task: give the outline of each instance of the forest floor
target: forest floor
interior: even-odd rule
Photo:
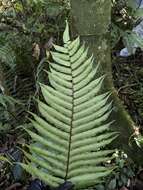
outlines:
[[[117,57],[113,62],[113,76],[115,88],[116,88],[119,96],[125,108],[131,116],[133,120],[137,125],[143,129],[143,52],[139,50],[136,53],[136,54],[126,58],[122,57]]]

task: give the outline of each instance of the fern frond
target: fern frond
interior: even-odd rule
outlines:
[[[26,117],[28,114],[26,110],[30,110],[34,108],[32,98],[35,92],[35,82],[31,76],[32,75],[24,75],[24,72],[21,66],[16,63],[15,62],[14,66],[10,66],[4,63],[0,64],[0,70],[2,74],[2,80],[0,86],[0,90],[1,90],[3,94],[1,94],[0,99],[0,104],[5,102],[8,104],[5,106],[6,110],[7,111],[0,110],[0,121],[3,123],[8,123],[13,126],[15,127],[20,125],[26,122],[27,121],[27,117]],[[15,100],[16,105],[15,103],[12,110],[11,106],[7,106],[7,105],[14,103]],[[8,100],[9,97],[9,101],[5,101],[3,100]],[[1,104],[0,107],[1,109]]]
[[[84,44],[80,47],[80,39],[78,38],[71,42],[69,35],[69,28],[67,24],[63,37],[64,47],[54,45],[56,52],[51,52],[53,59],[56,63],[50,63],[50,72],[47,72],[51,86],[40,84],[45,103],[38,100],[38,107],[42,117],[32,114],[34,118],[32,123],[38,133],[28,130],[28,132],[32,138],[36,143],[29,146],[31,154],[25,153],[31,162],[22,165],[28,172],[35,176],[40,178],[48,184],[52,186],[57,186],[65,181],[70,181],[79,189],[83,187],[85,188],[94,185],[111,172],[111,169],[101,166],[102,163],[111,158],[107,156],[113,151],[102,149],[107,145],[116,137],[115,133],[110,133],[109,128],[111,122],[106,122],[112,110],[112,102],[109,102],[110,92],[101,94],[101,89],[105,76],[97,77],[96,76],[99,70],[99,65],[94,66],[94,60],[93,56],[88,58],[88,49]]]
[[[6,64],[12,69],[15,67],[15,56],[13,51],[10,47],[6,46],[0,46],[0,60]]]
[[[2,106],[6,108],[8,107],[8,105],[14,106],[14,104],[22,104],[17,100],[13,98],[13,97],[2,94],[0,94],[0,106]]]

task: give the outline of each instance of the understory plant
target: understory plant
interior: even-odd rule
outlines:
[[[25,154],[29,161],[27,164],[21,164],[26,171],[33,175],[52,187],[56,187],[65,182],[69,181],[78,189],[92,187],[104,179],[114,169],[110,167],[105,167],[104,163],[111,159],[111,154],[114,150],[105,150],[105,146],[112,142],[112,140],[116,138],[116,133],[109,130],[109,127],[112,122],[107,121],[112,111],[112,102],[109,100],[110,92],[100,93],[105,76],[99,76],[99,70],[100,66],[94,62],[93,55],[88,58],[88,48],[86,48],[85,44],[80,45],[80,38],[78,37],[73,41],[70,40],[69,33],[69,27],[67,23],[63,36],[64,47],[54,45],[56,52],[50,52],[55,63],[49,63],[50,72],[46,71],[49,79],[50,85],[39,84],[45,101],[37,100],[40,116],[32,113],[33,117],[31,121],[36,130],[27,130],[33,141],[33,144],[28,145],[29,149]]]
[[[1,0],[0,3],[0,121],[2,126],[6,125],[11,126],[9,132],[14,131],[19,125],[23,125],[29,121],[27,121],[28,111],[37,110],[32,97],[37,97],[39,92],[37,82],[40,81],[45,81],[45,75],[41,74],[41,70],[46,68],[45,59],[46,49],[50,49],[52,41],[59,41],[61,33],[64,29],[63,21],[68,14],[69,9],[67,3],[64,1],[58,1],[52,0],[48,1],[44,0]],[[19,100],[20,104],[15,104],[12,106],[8,104],[7,97],[11,97],[11,99]],[[2,105],[6,104],[6,106]]]
[[[107,180],[102,183],[104,184],[100,184],[96,186],[96,190],[109,190],[124,189],[124,187],[129,187],[131,184],[131,180],[135,175],[135,163],[133,163],[131,159],[122,151],[120,150],[116,150],[116,152],[114,154],[114,159],[113,159],[110,161],[108,161],[109,166],[110,165],[114,165],[116,167],[112,173],[108,176]]]
[[[137,46],[138,47],[142,49],[143,48],[142,29],[142,24],[140,24],[142,22],[143,12],[142,4],[142,0],[126,0],[128,1],[122,0],[112,0],[112,13],[111,32],[111,44],[112,48],[115,48],[119,41],[121,40],[123,43],[125,47],[127,47],[129,54],[134,54],[136,50]]]

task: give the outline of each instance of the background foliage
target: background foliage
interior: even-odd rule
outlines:
[[[142,20],[141,18],[143,17],[143,8],[140,8],[140,7],[142,0],[139,1],[135,0],[126,0],[128,1],[122,0],[112,0],[112,14],[111,33],[111,45],[113,49],[121,39],[125,47],[127,47],[130,54],[136,53],[135,52],[135,43],[137,48],[138,47],[143,48],[143,38],[138,34],[133,31],[133,28],[137,26]]]
[[[4,117],[0,119],[3,125],[6,121],[14,125],[19,125],[26,122],[26,111],[35,108],[33,104],[32,98],[38,95],[38,90],[37,81],[41,81],[44,80],[43,74],[41,74],[42,69],[46,67],[44,63],[45,61],[46,49],[50,49],[52,46],[52,42],[56,41],[60,41],[60,36],[64,26],[63,19],[68,15],[68,11],[69,7],[68,3],[64,1],[45,1],[37,0],[33,1],[29,0],[24,1],[22,0],[15,0],[11,1],[5,0],[1,2],[0,7],[0,56],[1,60],[0,65],[0,78],[1,100],[1,109],[6,109],[7,114],[0,114],[0,115]],[[9,102],[7,96],[12,96],[12,98],[19,100],[20,104],[13,104],[13,109],[9,108]]]

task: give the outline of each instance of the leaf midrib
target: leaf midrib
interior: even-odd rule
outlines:
[[[71,112],[72,110],[71,119],[70,128],[69,143],[68,151],[67,162],[66,173],[65,177],[65,181],[67,181],[69,170],[70,155],[71,149],[71,144],[72,138],[71,140],[72,136],[73,122],[74,107],[74,90],[73,75],[73,70],[71,64],[72,64],[71,59],[71,57],[69,53],[70,50],[68,49],[69,60],[70,62],[71,75],[72,79],[71,78],[72,88],[72,100],[71,104],[72,102],[72,107]]]

